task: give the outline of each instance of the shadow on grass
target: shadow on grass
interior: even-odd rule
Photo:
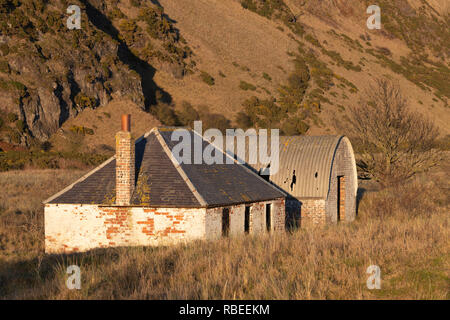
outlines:
[[[4,262],[0,263],[0,299],[50,299],[57,294],[62,285],[65,286],[65,282],[70,275],[66,273],[69,265],[86,266],[94,265],[107,262],[112,263],[119,258],[122,248],[102,248],[80,253],[60,254],[43,254],[31,259],[27,259],[11,262]]]

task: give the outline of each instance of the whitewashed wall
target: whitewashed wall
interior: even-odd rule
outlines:
[[[45,252],[54,253],[83,251],[100,247],[127,246],[152,245],[167,244],[205,238],[205,209],[155,208],[101,207],[94,205],[87,205],[47,204],[45,208]]]
[[[219,239],[222,235],[222,207],[208,209],[202,208],[153,208],[131,207],[101,207],[94,205],[46,204],[45,209],[45,253],[67,253],[99,248],[119,246],[140,246],[168,244],[177,243],[197,239]],[[272,201],[255,203],[251,204],[250,225],[250,233],[255,234],[266,232],[266,204],[271,202],[272,208],[271,213],[272,217],[271,232],[284,231],[285,221],[285,205],[284,198]],[[245,205],[228,206],[230,213],[230,236],[236,236],[244,234],[245,216]]]

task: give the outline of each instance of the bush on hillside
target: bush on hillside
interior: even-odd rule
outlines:
[[[93,109],[97,107],[98,104],[96,99],[92,97],[90,97],[80,92],[75,96],[74,101],[78,107],[82,109],[89,108]]]
[[[254,91],[256,90],[256,87],[252,84],[248,83],[245,81],[240,81],[239,88],[245,91],[249,90]]]
[[[238,128],[245,129],[249,128],[253,126],[253,123],[251,117],[243,111],[241,111],[237,113],[235,117],[235,122]]]
[[[350,125],[349,135],[355,146],[356,152],[360,155],[357,163],[363,177],[372,178],[384,186],[401,183],[417,174],[437,165],[441,159],[442,154],[437,147],[438,130],[433,122],[410,110],[407,101],[401,92],[399,85],[389,80],[380,78],[376,80],[374,85],[367,92],[367,98],[359,105],[350,109],[348,121]]]
[[[203,82],[204,82],[210,86],[213,86],[215,84],[215,80],[211,75],[204,71],[202,71],[200,75],[201,78]]]
[[[183,100],[181,110],[177,113],[178,119],[179,121],[182,125],[191,127],[193,126],[193,122],[200,119],[199,113],[197,111],[189,102]]]
[[[161,103],[152,108],[152,112],[156,117],[163,125],[170,126],[174,126],[178,125],[179,122],[176,114],[173,108],[169,105],[164,103]]]
[[[289,136],[305,134],[309,129],[309,125],[303,121],[303,120],[298,117],[292,117],[283,122],[283,123],[280,129],[282,134]]]
[[[258,127],[263,128],[275,128],[286,115],[286,111],[285,113],[276,102],[275,99],[260,99],[254,96],[244,101],[243,105],[245,112],[250,119],[252,124]]]

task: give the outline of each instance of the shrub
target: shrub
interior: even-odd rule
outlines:
[[[18,144],[19,144],[21,140],[21,136],[20,133],[14,130],[12,130],[8,132],[8,136],[11,140],[13,143]]]
[[[211,86],[213,86],[215,84],[215,80],[211,75],[204,71],[202,71],[200,75],[202,81]]]
[[[240,83],[239,88],[245,91],[249,90],[254,91],[256,90],[256,87],[253,85],[244,81],[240,81]]]
[[[249,128],[253,126],[253,123],[251,117],[243,111],[241,111],[236,114],[235,121],[239,129],[240,128],[245,129]]]
[[[9,54],[10,50],[7,44],[5,43],[1,43],[0,46],[0,52],[1,52],[3,56],[5,56]]]
[[[46,152],[48,152],[52,147],[52,145],[50,141],[46,141],[44,142],[40,145],[40,149]]]
[[[273,128],[287,115],[280,107],[280,106],[276,104],[275,99],[270,99],[261,100],[254,96],[244,101],[243,106],[247,115],[251,120],[252,124],[262,128]]]
[[[215,128],[221,130],[224,134],[226,130],[227,129],[231,127],[230,121],[224,116],[219,114],[213,113],[208,113],[210,112],[201,114],[201,119],[203,123],[203,130],[205,130],[209,128]]]
[[[305,40],[309,42],[313,45],[320,48],[321,47],[322,47],[318,39],[316,39],[313,35],[309,34],[308,33],[305,37]]]
[[[114,8],[111,13],[111,15],[110,15],[112,19],[123,18],[125,18],[125,16],[119,8]]]
[[[189,102],[184,101],[183,100],[181,109],[177,114],[179,121],[182,125],[191,127],[193,126],[193,122],[200,119],[199,113],[196,110]]]
[[[298,57],[294,60],[295,70],[289,76],[287,85],[282,86],[279,88],[280,96],[280,106],[288,112],[295,112],[301,107],[305,92],[308,87],[310,77],[308,68],[304,60]]]
[[[164,103],[160,103],[153,109],[153,113],[162,124],[168,126],[176,126],[179,122],[176,114],[172,107]]]
[[[72,162],[69,167],[82,168],[99,165],[109,157],[103,154],[99,154],[68,152],[57,152],[49,151],[49,152],[41,150],[37,151],[29,150],[24,151],[9,151],[0,153],[0,171],[19,170],[27,167],[45,169],[67,167],[67,162]]]
[[[298,117],[294,117],[286,120],[283,124],[281,128],[280,128],[283,134],[289,136],[294,135],[298,135],[306,133],[309,129],[309,125],[299,118]]]
[[[94,130],[93,129],[82,126],[75,126],[75,125],[71,127],[70,128],[69,130],[74,133],[81,135],[92,135],[94,134]]]
[[[10,88],[14,90],[18,91],[22,94],[26,91],[26,87],[23,83],[15,81],[11,81],[8,83]]]
[[[362,176],[374,179],[384,186],[400,183],[412,177],[418,173],[426,170],[438,164],[441,159],[441,154],[437,147],[438,130],[433,123],[422,116],[410,111],[406,101],[397,84],[385,79],[377,79],[375,83],[367,93],[367,98],[358,106],[351,108],[349,118],[350,129],[349,134],[353,141],[359,157],[357,163]]]
[[[97,101],[95,98],[91,97],[88,96],[80,92],[75,97],[74,101],[78,107],[79,107],[82,109],[88,108],[92,108],[93,109],[97,107]]]
[[[131,45],[134,41],[134,34],[138,28],[138,27],[135,21],[126,19],[123,19],[119,24],[120,29],[123,33],[123,37],[126,42]]]
[[[8,113],[7,118],[8,122],[12,123],[18,120],[18,118],[17,114],[13,113]]]
[[[268,75],[265,71],[263,74],[263,78],[269,81],[273,80],[272,79],[269,74]]]
[[[15,123],[17,129],[20,133],[24,133],[26,129],[26,123],[22,120],[17,120]]]
[[[7,61],[3,60],[0,60],[0,72],[6,73],[10,73],[10,67]]]

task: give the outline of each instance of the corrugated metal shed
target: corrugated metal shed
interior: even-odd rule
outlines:
[[[287,137],[281,136],[279,139],[279,170],[275,173],[270,175],[270,181],[287,192],[292,196],[298,198],[326,198],[328,193],[330,181],[331,168],[336,150],[343,136],[329,136],[297,136]],[[260,164],[249,164],[255,169],[259,171],[263,166]]]

